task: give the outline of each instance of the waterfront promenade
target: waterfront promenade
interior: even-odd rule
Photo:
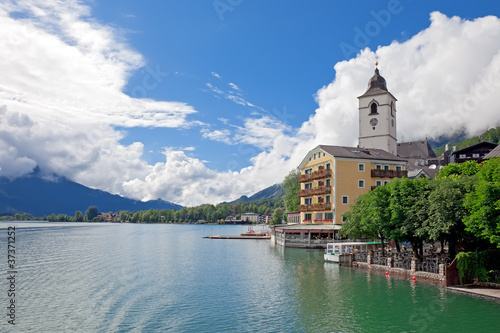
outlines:
[[[478,296],[492,298],[499,300],[500,300],[500,289],[494,288],[489,288],[478,286],[456,286],[452,287],[448,287],[449,290],[457,291],[458,292],[465,293]]]

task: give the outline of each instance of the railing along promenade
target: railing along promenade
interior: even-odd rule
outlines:
[[[413,257],[413,251],[393,252],[386,253],[382,256],[382,251],[375,251],[371,252],[359,252],[353,253],[352,258],[353,264],[364,267],[381,269],[407,275],[417,275],[422,272],[422,276],[427,278],[444,282],[445,271],[451,261],[447,253],[428,253],[419,260]]]

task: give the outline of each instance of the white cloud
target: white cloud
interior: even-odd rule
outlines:
[[[390,45],[381,47],[377,51],[380,73],[386,79],[389,91],[397,98],[398,140],[407,141],[436,137],[465,128],[470,135],[476,135],[489,128],[500,125],[500,115],[496,107],[500,102],[500,19],[491,16],[468,22],[457,17],[449,18],[435,11],[431,16],[431,26],[403,43],[394,42]],[[334,81],[318,91],[317,96],[319,107],[311,118],[301,128],[302,132],[315,133],[320,142],[348,145],[356,145],[358,133],[357,97],[364,92],[373,67],[374,53],[367,49],[361,52],[356,58],[336,64],[336,77]]]
[[[231,89],[235,90],[239,92],[240,90],[240,88],[235,84],[230,82],[229,85],[231,88]]]
[[[233,129],[209,130],[206,124],[188,119],[196,110],[184,103],[130,97],[122,93],[130,74],[146,65],[141,55],[124,42],[118,32],[91,19],[89,8],[76,2],[50,2],[25,0],[0,4],[0,139],[0,175],[13,178],[28,173],[37,166],[46,173],[54,172],[83,184],[140,199],[155,199],[159,197],[184,205],[194,205],[232,200],[243,194],[251,194],[274,183],[281,182],[288,172],[299,164],[307,152],[318,144],[356,145],[358,133],[358,103],[356,98],[366,90],[366,85],[373,72],[374,53],[365,49],[353,59],[335,64],[335,80],[316,92],[318,107],[300,128],[295,129],[246,100],[233,82],[227,93],[208,82],[207,87],[215,93],[236,103],[258,109],[240,127],[232,126],[226,118],[217,119]],[[468,21],[432,13],[430,27],[404,42],[394,42],[377,50],[381,73],[387,81],[389,90],[398,98],[398,138],[408,140],[436,137],[465,127],[471,135],[500,124],[500,114],[497,108],[500,102],[500,20],[494,16]],[[252,164],[248,167],[238,166],[238,161],[229,161],[227,171],[217,172],[206,167],[205,162],[196,158],[190,147],[165,150],[165,161],[150,165],[142,159],[144,145],[140,142],[124,145],[120,143],[126,134],[116,130],[116,126],[129,127],[178,127],[201,126],[202,137],[241,148]],[[158,66],[150,66],[136,92],[149,91],[160,85],[165,75]],[[26,11],[30,13],[30,18],[14,19],[8,13]],[[214,77],[220,79],[220,75],[212,71]]]
[[[118,32],[89,18],[89,8],[76,2],[25,1],[0,3],[0,58],[4,59],[0,64],[0,105],[3,105],[0,118],[0,145],[2,152],[0,159],[1,176],[16,177],[30,172],[37,164],[45,174],[53,172],[90,186],[124,194],[121,183],[134,177],[145,177],[153,167],[141,160],[143,146],[140,142],[125,146],[118,143],[124,136],[113,127],[186,127],[192,125],[186,117],[196,111],[186,103],[159,101],[143,98],[133,98],[122,93],[130,73],[145,65],[142,56],[122,42]],[[164,74],[157,67],[151,68],[146,67],[146,75],[139,89],[149,90],[160,84]],[[9,16],[12,12],[23,12],[27,16],[22,19],[15,19]]]
[[[207,128],[203,128],[201,131],[203,139],[204,138],[209,139],[215,141],[222,142],[230,145],[232,142],[230,138],[231,133],[230,131],[226,129],[220,130],[211,130]]]

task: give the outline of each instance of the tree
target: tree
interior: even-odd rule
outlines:
[[[391,238],[397,241],[410,241],[416,259],[420,259],[423,254],[423,242],[427,239],[425,231],[422,227],[424,223],[428,218],[428,208],[429,204],[428,197],[431,190],[430,180],[426,178],[414,179],[403,178],[395,180],[389,184],[391,189],[390,203],[391,217]]]
[[[463,221],[464,217],[467,216],[467,211],[464,206],[466,194],[472,191],[475,182],[477,178],[476,176],[461,176],[459,177],[447,177],[434,180],[433,190],[429,196],[429,217],[423,226],[428,236],[431,241],[440,241],[442,245],[446,241],[449,245],[449,252],[452,259],[456,254],[456,246],[459,241],[464,241],[467,235]]]
[[[285,193],[283,197],[284,206],[287,212],[293,212],[297,211],[300,203],[300,199],[298,193],[300,189],[300,184],[298,180],[300,173],[300,169],[296,168],[289,173],[285,178],[282,186]]]
[[[74,218],[75,222],[83,222],[84,218],[84,217],[81,211],[76,211],[75,214]]]
[[[86,220],[91,221],[98,215],[98,211],[97,207],[93,206],[90,206],[87,210],[85,214],[85,216]]]
[[[384,241],[390,233],[390,223],[391,215],[389,207],[390,190],[388,186],[380,186],[369,192],[358,197],[355,202],[351,207],[350,211],[344,214],[346,221],[342,226],[341,233],[352,238],[379,238],[382,243],[382,251],[384,251]]]
[[[486,239],[491,243],[500,248],[500,157],[486,161],[477,174],[478,180],[474,191],[466,195],[465,205],[470,214],[464,221],[468,231],[472,232],[476,237]]]
[[[480,170],[481,166],[474,161],[467,161],[463,163],[456,163],[450,164],[446,166],[442,169],[440,171],[436,177],[436,179],[444,178],[452,176],[471,176],[476,174]]]
[[[271,219],[269,223],[270,224],[272,225],[281,224],[281,223],[283,216],[284,213],[283,209],[279,208],[275,209]]]

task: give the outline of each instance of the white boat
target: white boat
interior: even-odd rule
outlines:
[[[340,260],[340,255],[352,254],[360,252],[367,252],[369,244],[370,246],[374,242],[337,242],[333,243],[328,243],[325,252],[324,256],[324,260],[338,263]]]

